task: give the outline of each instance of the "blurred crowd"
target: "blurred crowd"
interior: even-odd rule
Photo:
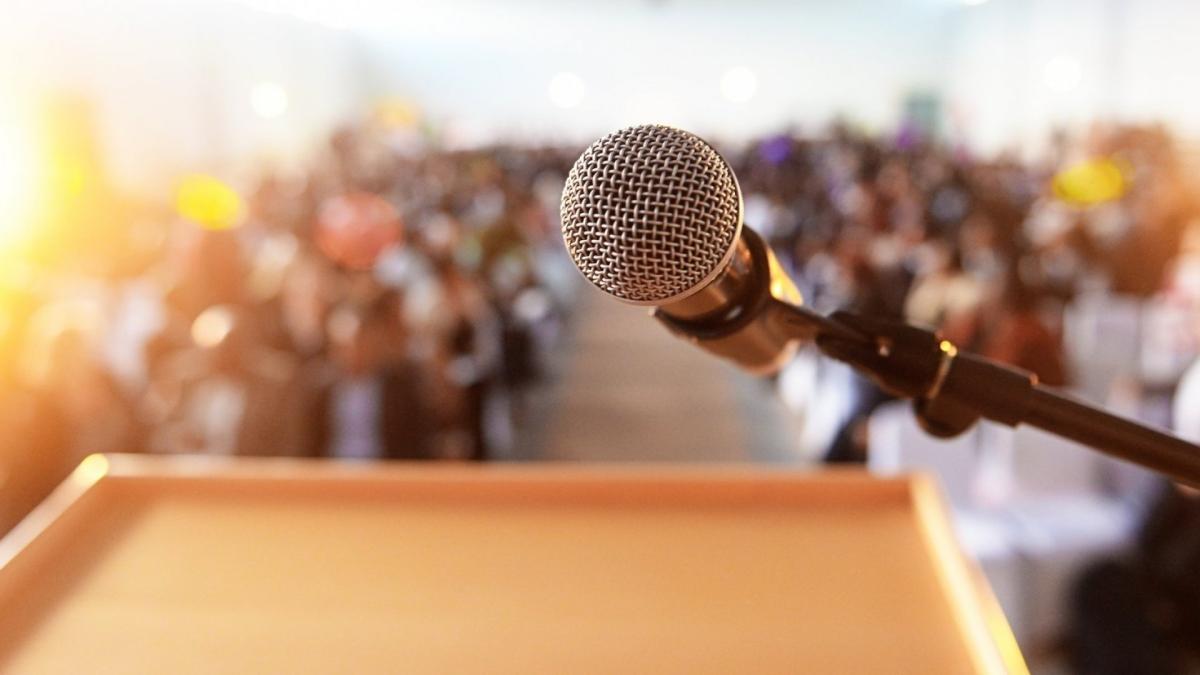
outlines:
[[[557,211],[562,183],[579,148],[508,146],[453,151],[364,125],[338,130],[305,172],[264,172],[250,182],[235,220],[206,219],[207,207],[185,213],[137,208],[120,223],[78,235],[56,260],[7,265],[0,278],[0,430],[8,440],[0,450],[4,494],[0,531],[12,524],[88,453],[114,451],[340,457],[480,460],[512,456],[521,430],[531,425],[526,398],[562,328],[578,278],[562,250]],[[1085,379],[1063,343],[1070,309],[1088,296],[1153,299],[1181,310],[1187,325],[1170,330],[1168,375],[1134,384],[1172,391],[1196,352],[1196,303],[1200,301],[1200,224],[1180,151],[1162,128],[1096,127],[1079,139],[1055,138],[1041,159],[985,158],[926,138],[914,127],[884,138],[837,125],[816,136],[782,133],[724,151],[743,183],[747,222],[763,233],[793,274],[808,303],[823,311],[842,309],[939,327],[957,345],[1032,370],[1046,383],[1071,386]],[[866,445],[861,422],[886,397],[864,380],[854,380],[851,410],[826,444],[829,461],[862,461]]]
[[[554,149],[495,147],[461,152],[395,142],[385,133],[366,125],[336,132],[319,158],[303,173],[265,172],[253,181],[237,209],[230,208],[232,189],[212,179],[199,181],[176,209],[132,209],[133,216],[72,242],[55,242],[71,255],[6,269],[2,287],[0,393],[0,533],[49,493],[87,453],[108,452],[475,460],[509,457],[529,415],[528,392],[543,375],[545,354],[558,337],[576,276],[562,249],[556,212],[562,183],[576,152]]]
[[[1082,393],[1100,403],[1116,404],[1109,389],[1138,388],[1140,394],[1171,393],[1195,355],[1200,327],[1200,206],[1182,154],[1167,131],[1157,127],[1096,126],[1080,138],[1055,137],[1039,159],[1020,161],[1013,157],[978,158],[967,151],[925,141],[917,128],[904,128],[892,138],[869,137],[842,126],[817,139],[785,134],[762,139],[732,156],[746,200],[746,221],[763,232],[796,279],[806,301],[825,312],[841,309],[938,328],[955,345],[1035,372],[1043,383],[1076,388],[1090,383],[1088,358],[1072,358],[1071,348],[1097,339],[1071,321],[1089,301],[1102,309],[1127,301],[1141,307],[1165,307],[1175,322],[1150,327],[1144,312],[1130,319],[1125,331],[1140,331],[1132,340],[1163,363],[1152,378],[1137,367]],[[863,461],[867,445],[862,427],[868,414],[886,397],[866,381],[854,377],[851,409],[825,457],[832,461]],[[785,399],[811,399],[812,381],[803,381],[798,392],[786,391]],[[1170,424],[1162,414],[1154,422]]]

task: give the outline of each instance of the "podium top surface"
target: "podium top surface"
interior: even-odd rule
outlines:
[[[954,546],[936,491],[922,477],[883,480],[845,471],[803,474],[735,469],[609,468],[569,466],[443,467],[282,461],[92,456],[54,496],[0,544],[0,671],[25,673],[234,672],[617,673],[951,673],[1024,671],[1006,624],[976,572]]]

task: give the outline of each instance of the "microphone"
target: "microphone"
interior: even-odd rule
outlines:
[[[596,287],[626,303],[653,307],[652,315],[677,335],[756,374],[772,374],[791,358],[800,342],[812,338],[827,321],[814,313],[799,311],[802,297],[761,237],[743,224],[744,207],[740,188],[732,169],[712,146],[689,132],[662,125],[642,125],[620,130],[597,140],[582,153],[568,175],[560,207],[565,246],[582,275]]]

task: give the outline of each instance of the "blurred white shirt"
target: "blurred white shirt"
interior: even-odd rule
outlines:
[[[1173,406],[1174,430],[1180,437],[1193,442],[1200,442],[1200,360],[1196,360],[1185,372],[1180,381],[1174,400]]]

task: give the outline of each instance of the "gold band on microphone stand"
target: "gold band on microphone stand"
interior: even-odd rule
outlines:
[[[930,399],[936,398],[940,393],[952,365],[953,361],[957,354],[957,349],[955,345],[947,340],[941,340],[939,344],[939,349],[941,353],[941,357],[935,379],[929,390],[925,395],[925,398]]]

